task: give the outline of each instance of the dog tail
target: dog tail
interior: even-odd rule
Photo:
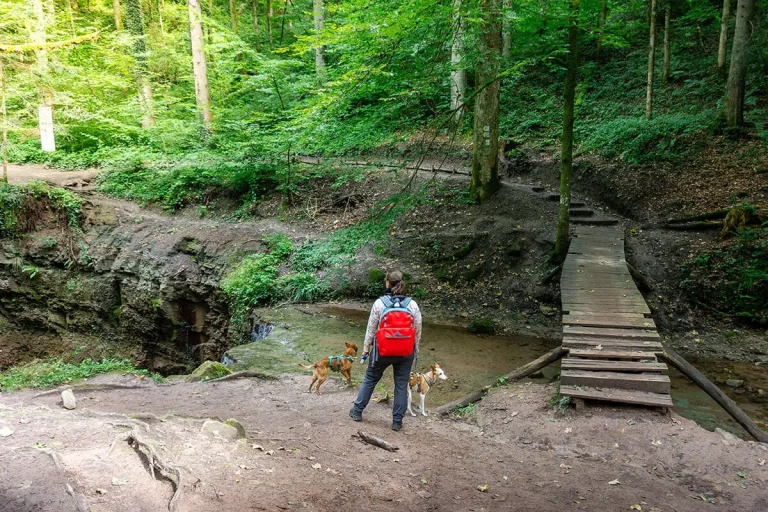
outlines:
[[[315,367],[315,365],[305,365],[301,363],[298,363],[298,366],[305,370],[313,370]]]

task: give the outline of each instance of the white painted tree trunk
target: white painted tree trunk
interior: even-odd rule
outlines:
[[[2,182],[7,184],[8,178],[7,135],[7,121],[6,98],[6,88],[5,75],[3,65],[2,56],[0,56],[0,113],[2,125],[2,163],[3,167]]]
[[[38,124],[41,140],[41,150],[48,152],[55,152],[55,144],[51,106],[53,102],[52,95],[46,85],[41,82],[38,85],[39,98],[38,115]],[[32,35],[32,41],[37,44],[46,45],[46,32],[49,18],[42,0],[33,0],[33,8],[36,18]],[[42,48],[36,51],[36,65],[38,75],[42,81],[48,76],[49,66],[47,50]],[[47,5],[49,12],[51,7]]]
[[[462,0],[453,0],[454,20],[454,26],[453,39],[451,51],[451,73],[450,77],[451,95],[451,101],[450,106],[453,113],[454,121],[459,123],[464,113],[464,100],[466,92],[467,82],[467,78],[466,71],[463,66],[464,48],[463,42],[464,36],[464,23],[461,12]]]
[[[202,24],[202,15],[201,11],[200,0],[189,0],[190,34],[192,50],[193,71],[195,84],[196,99],[198,110],[201,116],[204,126],[211,131],[212,117],[206,58],[205,54]]]
[[[316,34],[323,30],[325,23],[325,15],[324,0],[313,0],[314,28]],[[316,74],[319,81],[322,81],[325,73],[326,64],[324,54],[324,46],[315,46],[315,62]]]
[[[727,53],[728,27],[729,23],[731,0],[723,0],[723,7],[721,21],[719,42],[717,67],[719,72],[724,75],[725,74]]]

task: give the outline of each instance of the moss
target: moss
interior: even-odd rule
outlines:
[[[476,334],[494,334],[496,329],[494,321],[490,318],[486,317],[477,317],[472,319],[466,329],[471,333]]]
[[[473,239],[458,248],[451,253],[451,257],[456,260],[460,260],[464,258],[470,254],[475,247],[476,243]]]
[[[369,283],[374,284],[381,285],[384,281],[386,277],[386,273],[382,270],[377,268],[369,268]]]
[[[219,378],[230,374],[233,372],[222,364],[214,361],[205,361],[185,379],[190,382],[204,381]]]

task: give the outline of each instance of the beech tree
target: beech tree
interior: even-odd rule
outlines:
[[[720,74],[725,75],[726,65],[727,49],[728,29],[730,13],[730,8],[732,0],[723,0],[723,6],[720,27],[717,68]]]
[[[120,0],[113,0],[113,8],[115,28],[117,30],[122,30],[123,26],[121,12]]]
[[[237,33],[238,19],[238,15],[237,11],[236,0],[229,0],[229,7],[231,27],[233,32]]]
[[[513,0],[503,0],[504,13],[503,11],[504,19],[502,33],[503,42],[502,47],[502,57],[506,60],[511,57],[512,39],[512,25],[510,19],[511,12],[514,7],[514,3]]]
[[[479,61],[477,65],[475,105],[473,132],[473,158],[470,189],[471,199],[476,202],[483,202],[489,199],[500,187],[498,171],[499,123],[500,82],[498,78],[502,47],[501,34],[501,0],[480,0],[480,10]]]
[[[190,36],[192,51],[193,72],[194,76],[196,99],[197,107],[204,125],[209,132],[212,128],[212,117],[207,67],[204,45],[203,33],[201,20],[202,16],[200,0],[189,0]]]
[[[325,24],[325,9],[323,0],[313,0],[314,29],[316,33],[320,33],[323,29]],[[315,48],[315,69],[318,80],[322,80],[325,73],[325,68],[326,66],[323,46],[317,45]]]
[[[564,111],[561,152],[560,195],[558,223],[555,250],[555,259],[562,262],[567,254],[569,243],[571,190],[571,179],[573,156],[573,132],[575,116],[575,94],[578,70],[578,20],[579,0],[571,0],[571,10],[568,25],[568,51],[566,75],[564,90]]]
[[[259,27],[259,21],[258,23],[259,17],[258,11],[259,5],[259,0],[252,0],[252,14],[256,47],[257,52],[260,50]]]
[[[464,55],[463,38],[464,40],[464,22],[462,12],[462,0],[453,0],[453,30],[451,50],[451,71],[450,76],[451,98],[450,107],[453,113],[454,122],[458,123],[464,114],[463,108],[464,100],[466,94],[467,80],[466,70],[463,63]]]
[[[149,78],[147,47],[145,38],[143,17],[140,0],[126,0],[125,4],[126,14],[126,20],[125,27],[132,37],[132,51],[136,64],[135,72],[138,89],[138,94],[140,106],[143,114],[142,125],[145,129],[154,124],[155,120],[153,110],[152,90]]]
[[[670,52],[670,42],[671,34],[670,36],[671,14],[671,1],[667,0],[665,7],[665,20],[664,31],[663,54],[662,82],[666,84],[668,82],[670,70],[670,61],[671,57]]]
[[[653,89],[655,62],[656,44],[656,17],[657,13],[656,9],[657,5],[657,0],[651,0],[650,11],[650,38],[648,64],[646,99],[646,120],[650,120],[652,118],[653,110]]]
[[[744,100],[748,62],[748,45],[752,31],[751,23],[755,8],[755,0],[738,0],[736,15],[736,26],[732,46],[730,67],[728,76],[725,103],[725,113],[726,123],[730,126],[739,126],[744,124]]]

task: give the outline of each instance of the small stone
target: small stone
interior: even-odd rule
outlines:
[[[0,437],[7,437],[11,436],[14,432],[7,427],[1,427],[0,430]]]
[[[236,429],[240,438],[246,438],[246,431],[243,425],[237,420],[233,418],[229,418],[225,423],[230,426]]]
[[[225,423],[214,420],[207,420],[202,424],[201,430],[203,433],[223,438],[227,440],[234,441],[238,440],[240,436],[238,429]]]
[[[62,392],[61,395],[63,403],[63,407],[69,410],[74,410],[76,407],[76,399],[71,389],[67,389]]]
[[[540,304],[539,309],[542,314],[546,316],[555,316],[557,313],[558,309],[544,304]]]
[[[742,386],[744,382],[743,380],[733,379],[729,379],[724,383],[728,386],[734,388],[738,388]]]

